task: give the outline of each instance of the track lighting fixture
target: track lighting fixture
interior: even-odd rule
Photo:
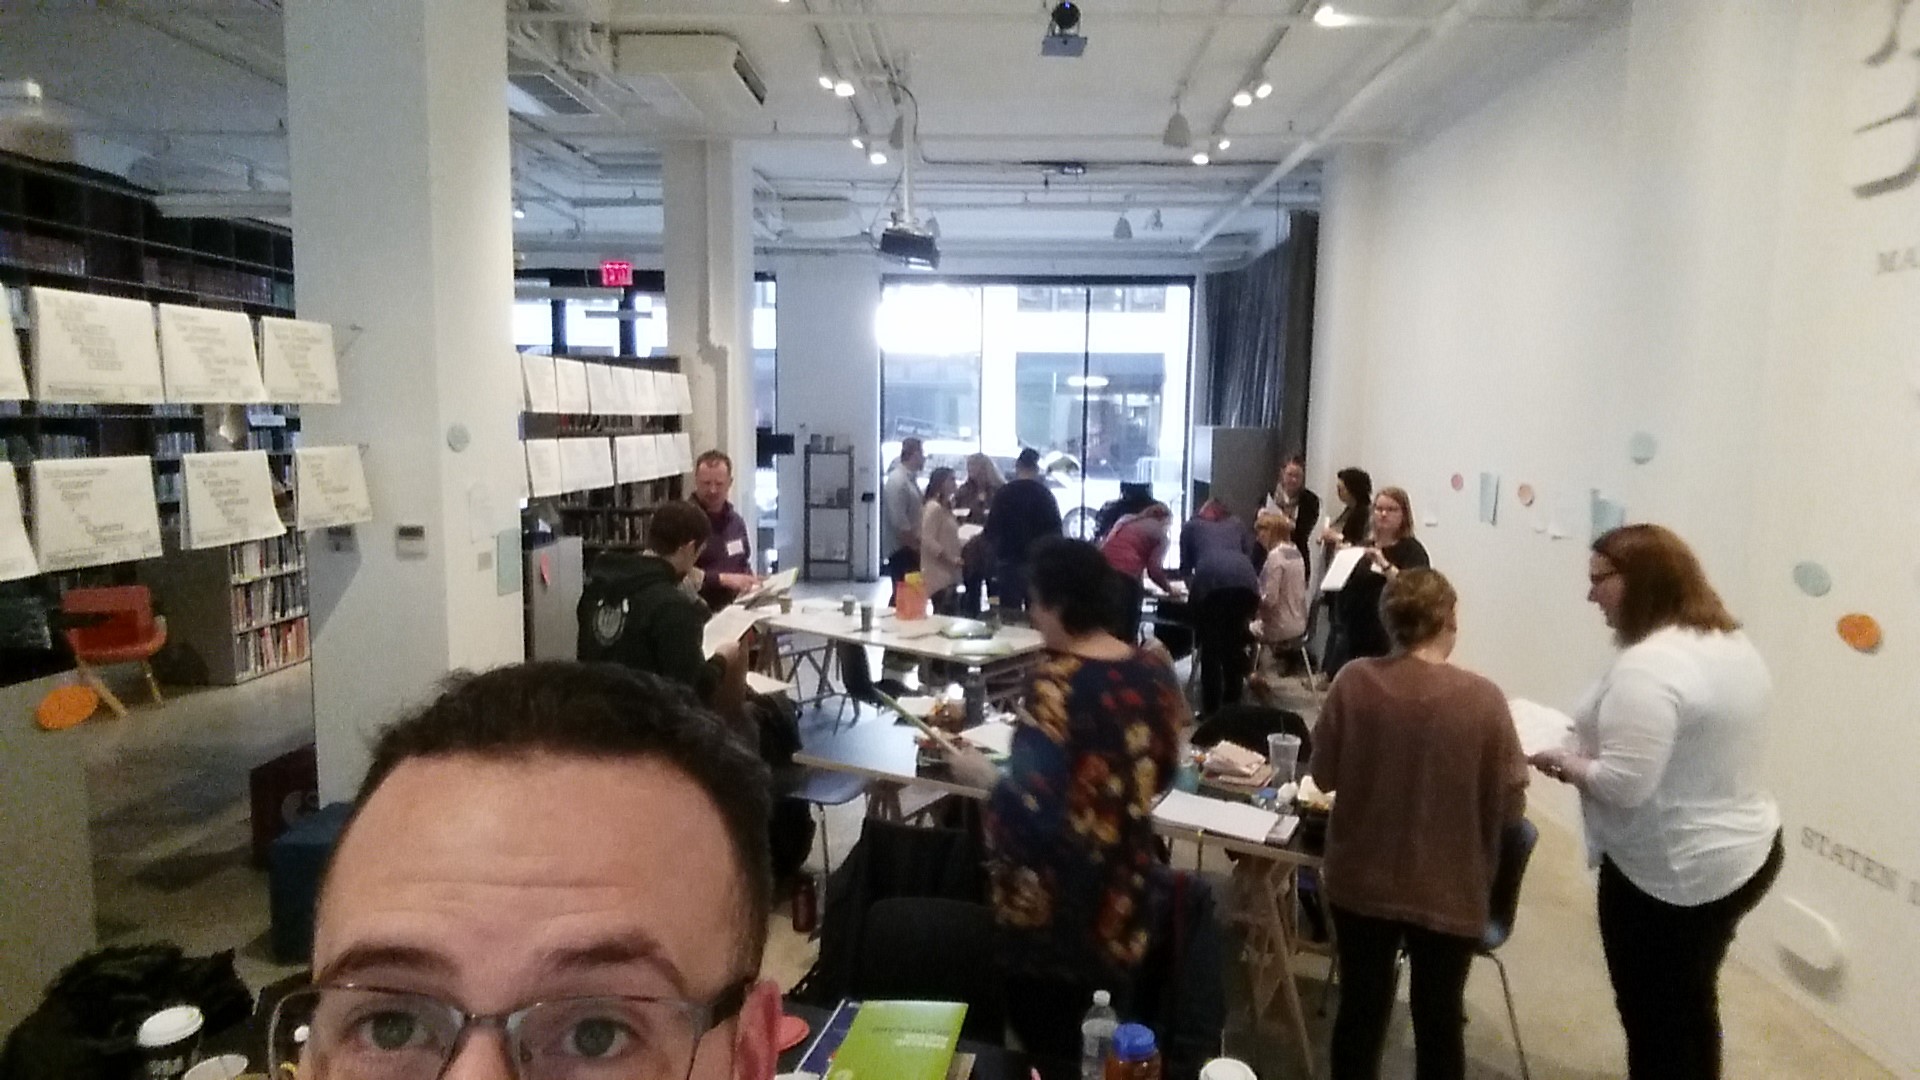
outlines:
[[[1264,100],[1274,92],[1274,86],[1269,77],[1263,72],[1257,81],[1253,91],[1255,99]]]
[[[852,98],[855,94],[855,87],[850,81],[843,79],[833,83],[832,90],[835,96],[842,98]]]
[[[868,157],[870,164],[877,166],[882,166],[886,165],[889,159],[886,153],[877,147],[875,147],[869,152]]]
[[[1339,28],[1353,25],[1357,21],[1356,16],[1337,10],[1331,3],[1322,1],[1314,11],[1312,19],[1315,25],[1324,28]]]
[[[1191,160],[1194,165],[1200,166],[1204,166],[1209,164],[1211,160],[1210,156],[1207,152],[1203,150],[1192,155]]]
[[[1164,222],[1162,213],[1159,209],[1155,209],[1150,214],[1148,220],[1148,227],[1149,231],[1160,231],[1164,229]]]
[[[829,74],[821,74],[818,78],[818,82],[822,89],[829,91],[833,90],[835,86],[835,81]]]
[[[1223,135],[1217,138],[1215,145],[1216,151],[1226,151],[1232,146],[1232,139]]]
[[[1234,93],[1231,100],[1233,105],[1237,108],[1245,108],[1251,105],[1254,99],[1252,91],[1243,87]]]

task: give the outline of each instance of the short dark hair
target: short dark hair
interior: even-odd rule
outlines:
[[[1055,612],[1063,628],[1070,634],[1083,635],[1110,625],[1119,599],[1122,578],[1093,543],[1052,535],[1037,542],[1032,549],[1029,568],[1030,589],[1036,601]]]
[[[1039,465],[1040,455],[1036,449],[1030,447],[1022,449],[1015,462],[1016,468],[1027,469],[1037,469]]]
[[[704,452],[695,459],[695,469],[708,465],[717,464],[725,465],[731,475],[734,471],[732,461],[729,455],[717,449],[713,449]]]
[[[1304,470],[1306,464],[1306,460],[1303,453],[1294,453],[1289,455],[1283,460],[1282,465],[1283,469],[1288,466],[1299,466]]]
[[[705,511],[691,502],[668,501],[655,507],[647,523],[646,546],[652,553],[665,556],[678,551],[688,543],[705,544],[712,534],[712,524]]]
[[[1665,527],[1652,524],[1632,524],[1613,529],[1593,542],[1591,552],[1607,559],[1622,579],[1623,592],[1615,629],[1620,643],[1632,644],[1669,625],[1701,632],[1731,632],[1741,628],[1705,575],[1702,565],[1683,539]]]
[[[677,769],[700,788],[720,815],[731,843],[741,883],[743,927],[741,964],[748,971],[757,970],[765,945],[773,892],[769,847],[770,781],[767,766],[684,686],[618,665],[542,661],[450,675],[436,700],[381,732],[353,811],[356,819],[389,775],[409,760],[475,757],[498,762],[526,761],[542,754],[600,761],[653,759]]]

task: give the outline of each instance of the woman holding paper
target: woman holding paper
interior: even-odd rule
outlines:
[[[1388,583],[1402,571],[1432,566],[1430,556],[1415,535],[1410,500],[1403,488],[1383,487],[1373,500],[1372,537],[1367,554],[1354,569],[1335,599],[1341,631],[1337,643],[1342,647],[1328,659],[1328,670],[1336,675],[1342,665],[1353,659],[1388,655],[1393,645],[1380,613],[1380,599]]]
[[[1722,1040],[1717,1001],[1717,976],[1739,923],[1771,887],[1783,859],[1779,811],[1761,786],[1762,732],[1772,684],[1765,663],[1724,606],[1684,541],[1664,527],[1642,524],[1613,529],[1594,543],[1590,556],[1589,599],[1599,607],[1621,650],[1612,666],[1574,711],[1576,748],[1543,750],[1530,760],[1550,777],[1572,784],[1581,793],[1590,857],[1599,865],[1598,926],[1628,1043],[1629,1077],[1718,1078]]]
[[[1009,999],[1021,1004],[1009,1017],[1027,1049],[1043,1058],[1077,1055],[1079,1021],[1094,989],[1108,989],[1123,1009],[1133,977],[1146,953],[1152,917],[1171,880],[1155,845],[1150,807],[1170,786],[1179,734],[1190,716],[1169,663],[1109,633],[1115,578],[1100,552],[1089,543],[1055,537],[1033,548],[1030,615],[1048,650],[1026,696],[1032,721],[1017,728],[1004,776],[980,753],[962,748],[949,754],[956,780],[991,789],[985,816],[990,894],[1000,933]]]
[[[934,610],[941,614],[952,614],[956,591],[964,570],[963,547],[959,535],[959,524],[952,509],[956,486],[954,469],[940,466],[930,474],[923,500],[921,524],[921,580]]]
[[[1447,663],[1458,635],[1456,593],[1437,571],[1410,568],[1386,585],[1380,609],[1395,649],[1390,657],[1355,660],[1332,685],[1313,733],[1312,779],[1335,796],[1325,851],[1324,887],[1333,912],[1343,993],[1332,1039],[1333,1080],[1376,1077],[1395,991],[1396,957],[1404,950],[1411,964],[1411,1002],[1418,1080],[1450,1080],[1464,1075],[1463,997],[1469,965],[1485,930],[1503,830],[1523,815],[1527,768],[1502,691],[1489,680]]]

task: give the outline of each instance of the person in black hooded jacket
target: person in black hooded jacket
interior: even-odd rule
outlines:
[[[712,530],[706,514],[692,503],[668,502],[656,507],[648,523],[645,553],[604,552],[595,559],[578,606],[578,659],[583,662],[613,662],[673,680],[691,688],[700,701],[730,721],[739,718],[744,697],[746,667],[744,650],[737,641],[724,644],[711,659],[704,654],[703,633],[710,610],[684,586]]]

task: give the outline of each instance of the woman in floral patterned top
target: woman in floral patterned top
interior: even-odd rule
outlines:
[[[985,819],[991,899],[999,926],[1015,1026],[1028,1050],[1045,1055],[1053,1042],[1069,1055],[1078,1038],[1077,1022],[1095,988],[1109,989],[1123,1003],[1134,971],[1142,960],[1171,875],[1158,856],[1150,814],[1153,801],[1171,785],[1178,736],[1190,715],[1172,670],[1164,660],[1115,638],[1106,629],[1119,583],[1097,548],[1080,541],[1052,538],[1036,546],[1032,558],[1032,624],[1044,637],[1049,654],[1036,670],[1027,703],[1034,724],[1019,727],[1004,777],[979,755],[964,750],[953,758],[956,775],[992,788]]]

